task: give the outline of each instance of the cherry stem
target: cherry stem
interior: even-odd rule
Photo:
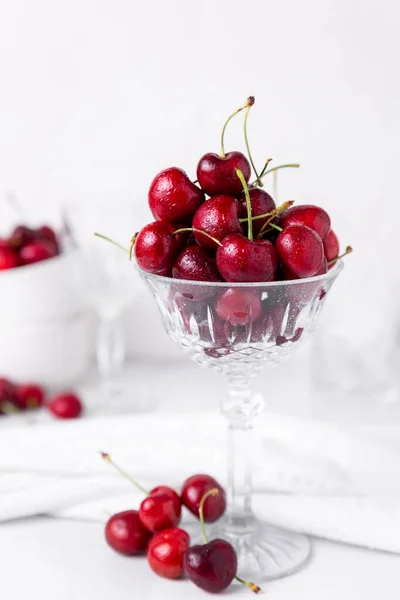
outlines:
[[[235,576],[235,579],[243,585],[248,587],[255,593],[257,593],[261,591],[261,588],[254,583],[252,582],[248,582],[245,580],[244,580],[237,576]]]
[[[270,222],[279,214],[283,212],[288,208],[295,202],[293,201],[288,201],[286,202],[285,202],[281,205],[275,210],[275,214],[269,218],[267,222],[263,225],[257,237],[261,238],[264,233],[266,232],[267,228],[273,225],[276,227],[278,227]]]
[[[248,156],[254,172],[256,176],[256,183],[258,186],[263,187],[263,183],[257,171],[253,160],[252,157],[249,145],[247,133],[247,120],[250,109],[252,105],[252,104],[247,107],[247,109],[245,114],[244,123],[244,133],[245,143],[247,151]]]
[[[347,246],[345,252],[337,257],[333,259],[327,263],[329,266],[333,264],[339,260],[343,258],[347,255],[353,252],[353,250],[351,246]]]
[[[229,116],[224,125],[222,130],[221,137],[221,145],[220,156],[221,158],[225,158],[224,142],[224,137],[226,128],[231,119],[244,109],[253,105],[254,103],[254,97],[250,96],[246,101],[246,103]]]
[[[268,158],[266,161],[264,166],[260,174],[260,179],[264,175],[267,168],[269,164],[273,159],[272,158]]]
[[[287,168],[299,168],[301,164],[295,163],[289,163],[291,164],[287,164],[279,165],[277,166],[267,170],[263,170],[262,175],[261,173],[260,178],[266,176],[267,174],[275,172],[280,169]],[[257,185],[257,180],[250,184],[253,185]]]
[[[131,238],[129,250],[129,260],[132,260],[133,249],[138,235],[138,231],[137,234],[136,232],[132,238]]]
[[[279,231],[280,232],[284,231],[283,230],[282,228],[273,223],[269,223],[269,226]]]
[[[124,251],[124,252],[129,253],[129,250],[117,242],[108,237],[107,237],[102,234],[98,233],[94,233],[95,236],[108,242],[119,248]]]
[[[205,528],[204,517],[204,506],[206,499],[210,496],[216,496],[219,494],[219,490],[216,488],[212,488],[212,489],[205,493],[202,497],[199,506],[199,515],[202,533],[205,545],[206,544],[208,544],[208,539]]]
[[[245,195],[247,208],[248,220],[248,239],[253,242],[253,232],[252,215],[252,211],[250,198],[248,189],[246,181],[241,170],[236,168],[236,173],[241,181]]]
[[[172,236],[173,235],[183,232],[194,232],[199,233],[207,237],[213,241],[215,243],[220,246],[222,246],[222,243],[217,239],[206,232],[201,230],[197,228],[189,227],[185,228],[181,228],[173,232]]]
[[[111,465],[124,477],[128,480],[138,489],[143,492],[146,496],[150,496],[150,492],[138,484],[135,480],[130,477],[130,475],[120,468],[111,458],[108,453],[100,452],[102,453],[100,453],[103,459]]]
[[[255,216],[251,216],[253,221],[260,219],[268,217],[273,218],[294,204],[294,201],[287,201],[275,209],[267,213]],[[248,221],[248,218],[242,218],[238,220],[240,221],[238,222],[244,222]]]

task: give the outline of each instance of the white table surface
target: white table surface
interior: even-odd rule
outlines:
[[[156,600],[206,598],[206,594],[188,582],[172,582],[160,579],[151,573],[145,559],[121,557],[108,548],[103,539],[103,526],[98,523],[58,520],[42,517],[0,524],[0,596],[6,600],[24,600],[28,597],[34,600],[102,600],[115,599]],[[377,596],[389,600],[400,600],[400,557],[316,539],[314,546],[315,551],[311,562],[304,570],[286,579],[266,584],[263,592],[272,600],[303,598],[310,600],[376,600]],[[137,365],[131,373],[137,389],[151,381],[151,390],[159,400],[156,412],[190,411],[202,407],[209,409],[215,405],[224,388],[224,379],[217,374],[200,370],[195,366],[157,366],[157,378],[153,368]],[[304,370],[304,363],[296,361],[289,368],[285,365],[268,373],[268,380],[260,378],[257,387],[262,390],[266,380],[268,385],[270,410],[304,417],[335,418],[333,407],[325,408],[310,394],[305,380],[300,381]],[[394,413],[398,414],[398,407],[380,407],[366,413],[368,421],[389,422]],[[341,421],[353,418],[358,406],[349,403],[344,413],[342,405],[337,407],[337,415]],[[251,592],[239,586],[233,586],[230,593],[238,597],[251,597]],[[13,424],[2,419],[0,430]]]

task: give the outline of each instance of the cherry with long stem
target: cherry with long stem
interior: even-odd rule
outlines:
[[[347,246],[345,252],[328,262],[328,266],[332,265],[349,254],[353,252],[353,248],[351,246]]]
[[[204,543],[207,544],[209,543],[208,537],[205,529],[204,514],[204,505],[207,498],[211,496],[215,496],[219,495],[219,491],[217,488],[213,488],[206,492],[202,497],[199,506],[199,514],[200,522]],[[255,594],[262,590],[256,584],[252,582],[248,582],[241,578],[236,575],[235,579],[243,585],[250,588]]]
[[[263,187],[263,183],[258,173],[253,160],[250,149],[248,140],[247,131],[247,122],[248,116],[250,109],[254,104],[254,99],[253,97],[253,102],[247,106],[247,107],[244,120],[244,136],[247,152],[251,165],[256,176],[256,183],[259,187]]]
[[[248,239],[253,242],[253,232],[252,215],[252,211],[251,202],[248,189],[247,184],[244,177],[242,172],[240,169],[236,169],[236,173],[240,180],[242,184],[245,195],[247,208],[248,220]]]
[[[262,178],[269,174],[285,168],[299,168],[301,164],[297,163],[292,163],[279,165],[270,169],[266,170],[265,170],[270,160],[268,160],[262,172],[258,178]],[[255,180],[250,186],[254,186],[258,184],[258,180]]]
[[[228,118],[224,124],[221,134],[221,142],[220,157],[223,158],[226,156],[224,148],[224,141],[225,131],[228,124],[231,120],[234,117],[240,112],[245,109],[251,107],[254,103],[254,98],[253,96],[249,96],[245,104],[238,109],[228,117]]]
[[[111,458],[108,453],[101,452],[101,455],[103,459],[107,462],[125,478],[148,497],[150,496],[150,492],[144,488],[139,484],[126,472],[117,465]]]

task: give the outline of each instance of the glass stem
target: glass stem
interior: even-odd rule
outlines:
[[[246,374],[230,376],[227,397],[222,403],[222,411],[229,421],[228,438],[228,476],[227,495],[228,503],[227,516],[225,522],[225,529],[228,534],[238,535],[251,534],[258,530],[258,524],[253,514],[251,504],[252,490],[253,438],[253,429],[255,417],[260,413],[263,407],[263,402],[260,396],[253,394],[251,380]]]
[[[99,373],[104,382],[108,381],[119,371],[123,364],[125,356],[125,350],[126,340],[122,320],[119,316],[115,318],[102,318],[98,328],[96,344],[96,355]]]

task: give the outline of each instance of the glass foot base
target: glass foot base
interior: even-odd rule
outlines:
[[[239,566],[238,571],[239,576],[247,580],[251,580],[258,584],[263,581],[273,580],[287,576],[298,571],[307,564],[311,555],[311,543],[307,536],[276,527],[265,523],[258,523],[257,531],[248,534],[244,533],[233,533],[222,523],[207,528],[209,539],[221,538],[230,542],[235,548],[238,555]]]

